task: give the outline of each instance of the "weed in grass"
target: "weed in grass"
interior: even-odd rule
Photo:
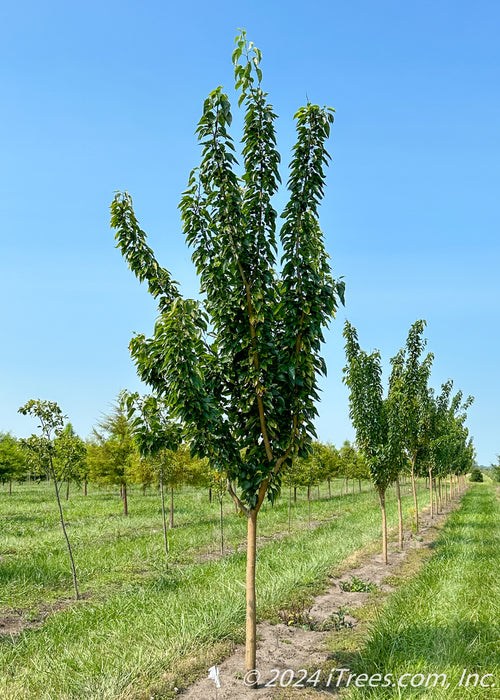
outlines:
[[[349,609],[345,606],[341,606],[338,610],[334,612],[325,620],[316,627],[321,631],[339,631],[343,629],[353,627],[353,623],[345,618],[349,613]]]
[[[350,592],[370,592],[374,591],[378,587],[372,582],[366,581],[351,574],[350,581],[341,581],[339,585],[343,591]]]

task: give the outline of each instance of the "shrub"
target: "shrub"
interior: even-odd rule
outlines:
[[[483,475],[480,469],[476,467],[472,469],[470,474],[469,481],[472,482],[483,482]]]

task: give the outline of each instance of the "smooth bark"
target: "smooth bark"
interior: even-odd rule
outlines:
[[[401,551],[403,548],[403,521],[402,510],[401,493],[399,479],[400,478],[396,477],[396,490],[398,509],[398,546]]]
[[[72,552],[70,543],[65,526],[57,480],[54,475],[54,483],[56,495],[60,517],[61,526],[63,531],[66,542],[71,564],[73,583],[75,595],[75,599],[78,600],[79,598],[79,594],[77,582],[76,571],[75,565]],[[52,464],[51,463],[52,471],[54,474]]]
[[[387,523],[385,501],[385,489],[383,490],[379,489],[379,496],[381,508],[382,516],[382,559],[384,564],[387,565],[388,564],[387,549]]]
[[[124,516],[128,516],[128,506],[127,491],[127,487],[125,483],[122,487],[122,496],[124,511]]]
[[[416,486],[415,472],[414,469],[415,469],[416,455],[414,455],[411,462],[411,479],[412,491],[414,504],[415,520],[415,524],[416,532],[418,535],[419,529],[419,517],[418,502]]]
[[[168,566],[168,549],[169,551],[168,535],[166,517],[165,502],[164,495],[163,474],[161,471],[160,476],[160,489],[161,495],[162,515],[162,519],[164,539],[164,544],[166,561]]]
[[[245,672],[256,669],[256,606],[255,583],[256,553],[257,510],[253,509],[247,514],[247,555],[246,578],[246,637],[245,660]]]

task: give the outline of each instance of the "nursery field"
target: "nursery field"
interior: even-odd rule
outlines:
[[[417,697],[432,700],[461,700],[465,698],[481,698],[493,700],[500,698],[500,521],[500,488],[487,479],[485,484],[474,484],[463,497],[461,508],[450,515],[439,538],[435,543],[433,555],[418,575],[409,579],[390,598],[370,630],[367,640],[348,661],[352,672],[374,678],[377,674],[391,681],[371,689],[366,682],[363,688],[351,687],[346,695],[351,698],[381,698]]]
[[[160,497],[154,489],[143,494],[139,488],[129,494],[129,517],[123,517],[119,495],[90,487],[87,497],[74,488],[63,505],[68,532],[73,547],[82,600],[72,601],[71,575],[51,484],[15,484],[11,497],[5,489],[0,492],[0,610],[6,623],[15,618],[34,627],[2,635],[0,643],[0,695],[1,699],[111,699],[169,697],[174,687],[185,687],[196,674],[205,671],[213,657],[243,638],[245,607],[245,556],[246,519],[238,517],[230,500],[224,502],[225,557],[220,556],[219,502],[209,503],[207,493],[186,488],[176,494],[174,527],[170,534],[169,563],[164,560]],[[280,608],[324,589],[328,574],[355,551],[381,538],[379,499],[366,482],[362,491],[340,496],[341,482],[332,482],[332,499],[325,484],[309,505],[302,489],[290,509],[286,493],[276,505],[265,504],[260,514],[257,577],[259,618],[271,617]],[[396,500],[391,488],[387,504],[389,527],[397,525]],[[413,500],[407,484],[403,490],[403,512],[409,522]],[[420,506],[427,505],[428,491],[420,484]]]

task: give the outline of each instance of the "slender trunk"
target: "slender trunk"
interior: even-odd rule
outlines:
[[[443,502],[442,493],[442,481],[440,476],[438,479],[438,483],[439,503],[439,507],[441,512],[442,512],[443,506],[442,500]]]
[[[251,510],[247,517],[247,555],[246,578],[246,635],[245,658],[245,672],[256,669],[256,605],[255,584],[256,550],[257,510]]]
[[[122,495],[124,511],[124,516],[128,516],[128,508],[127,491],[127,487],[125,483],[122,487]]]
[[[319,502],[320,498],[320,487],[318,483],[317,490],[317,499]]]
[[[120,486],[120,497],[123,501],[123,488],[124,487]]]
[[[291,513],[292,493],[292,488],[290,483],[289,489],[288,510],[288,531],[290,534],[291,530]]]
[[[311,525],[311,513],[310,494],[310,486],[308,486],[307,491],[308,512],[308,527],[312,526]]]
[[[12,495],[12,480],[9,480],[9,495]]]
[[[362,490],[361,482],[361,479],[358,479],[359,489],[360,494]]]
[[[212,489],[213,488],[209,487],[209,503],[212,503]]]
[[[84,484],[84,496],[87,496],[87,481],[85,481]]]
[[[451,472],[449,476],[450,488],[450,500],[452,500],[453,496],[453,486],[452,479],[452,475]]]
[[[297,488],[295,485],[293,490],[294,492],[293,498],[294,502],[295,504],[297,500]]]
[[[399,479],[400,478],[396,477],[396,489],[398,509],[398,546],[401,551],[403,548],[403,521],[402,510],[401,495]]]
[[[221,558],[224,554],[224,542],[223,519],[223,494],[221,493],[219,497],[220,507],[220,538]]]
[[[383,490],[379,489],[379,494],[382,516],[382,556],[383,562],[386,566],[388,564],[387,551],[387,521],[386,517],[385,496],[385,489]]]
[[[146,493],[146,484],[143,484],[142,487],[142,492],[144,496]]]
[[[66,530],[60,499],[59,489],[58,487],[57,480],[54,476],[54,483],[56,495],[60,517],[60,521],[66,542],[71,564],[72,572],[73,583],[75,595],[75,599],[78,600],[79,596],[75,566],[70,543]],[[53,471],[52,463],[51,466]]]
[[[430,467],[429,470],[429,476],[430,498],[430,516],[432,520],[434,516],[434,502],[433,487],[432,472]]]
[[[169,526],[171,530],[174,526],[174,490],[172,486],[170,489],[170,505],[169,522]]]
[[[164,539],[164,543],[166,562],[168,566],[168,552],[169,548],[167,527],[166,518],[165,504],[164,497],[163,472],[161,470],[160,475],[160,489],[161,495],[162,515],[162,519]]]
[[[69,499],[69,493],[70,483],[68,479],[66,487],[66,495],[65,500],[68,501]]]
[[[345,478],[345,484],[346,494],[347,496],[349,492],[348,491],[348,480],[349,482],[348,478]]]
[[[331,498],[331,481],[332,480],[328,479],[328,496],[330,500]]]
[[[415,471],[414,470],[416,459],[416,455],[414,455],[411,464],[411,479],[413,498],[414,503],[415,519],[415,524],[416,532],[418,535],[419,529],[419,520],[418,501],[416,487]]]

